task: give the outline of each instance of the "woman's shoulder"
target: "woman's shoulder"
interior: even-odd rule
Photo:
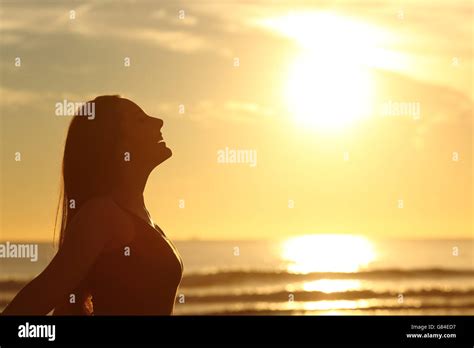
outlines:
[[[79,226],[83,226],[82,231],[93,230],[99,233],[107,234],[108,240],[123,241],[133,239],[134,229],[133,221],[128,214],[116,204],[113,198],[109,196],[98,196],[89,199],[80,205],[76,215],[70,223]],[[94,228],[86,228],[89,226]]]

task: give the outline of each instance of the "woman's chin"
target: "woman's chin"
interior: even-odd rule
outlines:
[[[166,159],[170,158],[172,155],[172,150],[170,148],[166,147],[165,147],[164,151],[166,154]]]
[[[159,151],[158,157],[159,159],[159,163],[161,163],[165,161],[172,156],[172,152],[171,149],[165,146],[163,146]]]

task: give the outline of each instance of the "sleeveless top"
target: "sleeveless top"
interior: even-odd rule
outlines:
[[[86,278],[86,285],[92,296],[93,315],[170,315],[173,311],[177,289],[182,278],[183,268],[182,261],[176,249],[171,242],[156,224],[154,228],[141,218],[126,209],[120,208],[132,216],[135,232],[132,241],[121,247],[103,252],[98,258]]]

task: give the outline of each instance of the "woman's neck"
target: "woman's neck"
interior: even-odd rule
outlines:
[[[137,213],[141,213],[146,210],[143,194],[146,185],[147,177],[139,177],[135,175],[127,175],[127,173],[122,173],[119,179],[115,188],[112,192],[112,196],[117,202],[119,204],[125,208]]]

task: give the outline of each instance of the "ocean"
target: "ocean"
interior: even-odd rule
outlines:
[[[400,315],[474,315],[474,240],[382,240],[340,235],[313,235],[292,238],[288,240],[246,241],[178,241],[174,243],[183,258],[185,270],[176,300],[174,314],[179,315]],[[0,258],[0,309],[4,307],[26,282],[43,270],[55,252],[51,243],[38,243],[38,260],[33,262],[25,258]]]

